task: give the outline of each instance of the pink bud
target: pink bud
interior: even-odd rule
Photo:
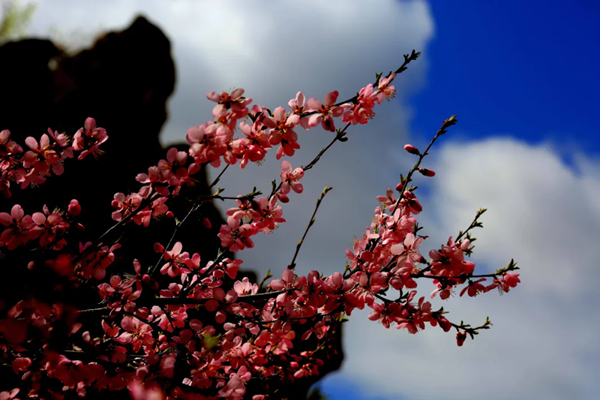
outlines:
[[[419,171],[422,175],[429,177],[431,177],[435,176],[435,172],[431,170],[423,168],[420,168]]]
[[[420,154],[419,150],[415,147],[409,144],[406,144],[404,147],[404,149],[408,152],[412,154],[419,155],[421,155]]]
[[[451,323],[445,318],[444,317],[440,317],[438,321],[440,326],[444,331],[444,332],[448,332],[452,327]]]
[[[208,218],[204,218],[203,221],[203,225],[208,229],[210,229],[212,226],[210,220]]]
[[[289,197],[287,195],[280,192],[277,192],[276,195],[278,199],[281,203],[288,203],[289,201]]]
[[[163,253],[164,249],[164,247],[159,243],[155,243],[154,246],[154,251],[157,253]]]
[[[68,209],[68,213],[73,216],[78,216],[81,211],[81,207],[76,199],[73,199],[69,204]]]

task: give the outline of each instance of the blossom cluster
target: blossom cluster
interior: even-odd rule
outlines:
[[[496,288],[507,292],[520,283],[514,262],[492,274],[475,275],[475,264],[465,259],[472,252],[470,230],[481,225],[476,218],[468,229],[430,253],[430,262],[418,251],[423,240],[415,217],[423,210],[410,184],[413,172],[432,177],[435,173],[419,165],[434,141],[456,122],[454,116],[445,122],[425,153],[408,144],[404,149],[420,158],[415,166],[396,188],[377,198],[380,203],[364,235],[346,253],[348,260],[345,271],[326,276],[313,269],[306,276],[296,275],[293,263],[265,287],[238,276],[242,259],[232,259],[225,254],[254,247],[253,235],[272,232],[285,221],[281,204],[290,202],[290,193],[302,194],[304,176],[325,150],[310,165],[295,168],[284,159],[279,181],[267,197],[256,191],[230,199],[217,193],[192,199],[195,206],[176,225],[180,225],[205,202],[216,199],[236,202],[226,211],[227,223],[219,227],[220,251],[215,259],[203,261],[198,253],[189,254],[181,241],[150,245],[159,260],[155,266],[142,265],[138,260],[119,260],[119,239],[83,242],[67,238],[67,233],[81,230],[75,219],[82,210],[74,199],[66,212],[44,210],[27,216],[18,204],[9,213],[0,213],[0,223],[5,227],[0,236],[0,248],[12,251],[36,244],[45,252],[46,264],[62,278],[61,286],[93,286],[102,306],[81,311],[64,302],[28,297],[9,305],[0,299],[0,359],[19,378],[17,387],[0,387],[0,399],[89,397],[96,392],[129,390],[133,399],[243,399],[258,400],[280,398],[281,383],[316,377],[336,347],[334,336],[345,316],[366,306],[372,309],[368,319],[415,333],[429,325],[455,331],[458,345],[490,326],[489,320],[479,327],[450,322],[443,309],[435,310],[425,296],[417,297],[418,279],[430,280],[441,299],[446,299],[461,285],[466,285],[462,291],[472,297]],[[298,125],[306,130],[319,126],[336,134],[332,142],[344,140],[349,125],[369,123],[376,105],[394,96],[395,71],[362,88],[355,98],[337,104],[338,91],[329,92],[322,103],[299,92],[288,104],[289,110],[279,106],[272,112],[243,97],[243,88],[227,93],[208,92],[207,98],[218,104],[211,110],[214,119],[187,132],[188,152],[169,149],[165,158],[136,177],[141,186],[135,194],[114,194],[112,218],[120,229],[130,222],[148,228],[152,219],[165,215],[173,218],[178,210],[169,210],[168,201],[196,182],[196,174],[208,165],[260,163],[271,148],[276,148],[276,159],[293,156],[298,148]],[[79,158],[99,153],[99,145],[107,139],[106,133],[90,117],[71,143],[62,135],[43,136],[40,142],[27,138],[30,151],[21,156],[22,151],[3,131],[0,143],[3,182],[15,181],[25,188],[29,182],[43,182],[51,170],[60,176],[63,159],[72,156],[72,150],[81,151]],[[53,338],[59,329],[65,335],[59,345]],[[398,72],[419,54],[412,52]],[[338,117],[347,127],[335,128]],[[234,138],[237,127],[243,136]]]
[[[54,132],[49,127],[48,134],[43,134],[39,141],[31,136],[26,138],[25,143],[29,150],[25,151],[22,147],[10,138],[11,134],[9,130],[0,130],[0,193],[7,198],[11,197],[11,182],[19,183],[22,190],[30,185],[36,185],[44,183],[51,174],[60,175],[64,172],[64,160],[75,156],[75,152],[79,152],[78,159],[82,159],[89,155],[97,156],[100,152],[99,146],[106,141],[108,137],[105,129],[96,126],[96,121],[92,118],[87,118],[83,128],[78,130],[72,138],[63,133]]]

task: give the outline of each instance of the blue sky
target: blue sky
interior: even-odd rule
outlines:
[[[600,38],[598,23],[600,16],[600,3],[593,1],[528,0],[484,1],[431,1],[431,7],[436,33],[425,49],[430,63],[425,84],[421,91],[410,98],[410,104],[416,109],[410,133],[427,137],[432,130],[432,123],[450,112],[459,114],[460,128],[470,137],[483,137],[493,135],[511,135],[531,143],[552,139],[558,143],[573,142],[590,154],[599,154],[600,144],[597,134],[600,81],[600,54],[596,51]]]
[[[489,316],[495,326],[458,349],[452,336],[431,327],[414,336],[370,322],[365,311],[353,313],[343,335],[346,358],[341,370],[321,381],[330,399],[401,400],[439,399],[596,399],[598,391],[600,309],[597,239],[600,235],[600,141],[596,139],[600,60],[598,53],[600,5],[592,1],[479,1],[315,0],[268,2],[177,0],[144,0],[92,2],[69,0],[42,0],[28,33],[45,37],[49,33],[67,45],[83,47],[102,30],[126,28],[136,14],[142,12],[171,37],[179,84],[169,104],[169,118],[162,135],[164,144],[183,140],[187,129],[209,120],[212,106],[204,93],[243,87],[254,101],[272,109],[285,104],[299,91],[319,99],[335,88],[347,99],[372,80],[375,72],[396,69],[410,49],[420,50],[424,55],[396,80],[398,98],[377,108],[373,122],[352,128],[349,142],[334,147],[303,180],[305,192],[283,208],[287,222],[272,235],[257,237],[255,250],[239,253],[247,268],[280,273],[290,260],[313,209],[314,202],[325,186],[332,186],[298,259],[298,274],[317,269],[328,274],[343,269],[344,251],[369,223],[379,194],[384,194],[416,160],[401,149],[407,141],[423,149],[445,118],[457,113],[460,123],[438,142],[423,165],[437,172],[434,178],[417,177],[418,195],[424,209],[418,220],[429,239],[421,246],[424,254],[468,226],[479,207],[489,208],[482,220],[485,229],[477,231],[473,261],[484,270],[504,267],[513,257],[521,267],[521,286],[501,297],[495,291],[471,300],[454,296],[444,303],[434,299],[434,309],[443,306],[455,320],[477,323]],[[250,165],[242,172],[229,169],[220,182],[230,196],[247,192],[253,184],[265,190],[279,173],[281,164],[272,157],[260,167]],[[291,161],[293,166],[305,164],[330,140],[326,132],[299,134],[302,148]],[[424,283],[419,294],[428,297],[433,288]]]

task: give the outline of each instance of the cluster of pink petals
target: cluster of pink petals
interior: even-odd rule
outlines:
[[[55,250],[61,250],[66,243],[65,235],[69,230],[74,229],[81,230],[82,226],[75,221],[74,217],[79,214],[80,210],[79,204],[76,200],[72,200],[66,213],[55,211],[51,213],[46,205],[43,206],[43,212],[37,212],[31,215],[26,215],[22,207],[17,204],[12,207],[10,214],[5,212],[0,213],[0,225],[4,226],[4,230],[0,233],[0,247],[6,246],[9,251],[34,240],[38,240],[39,246],[43,248],[51,248]]]
[[[10,139],[10,131],[6,130],[0,131],[0,193],[7,198],[11,197],[10,187],[12,182],[19,183],[22,190],[31,184],[36,185],[44,183],[51,174],[61,175],[65,169],[63,164],[65,159],[74,157],[74,151],[80,152],[79,161],[89,154],[96,155],[100,153],[99,146],[108,139],[105,129],[96,126],[96,121],[92,118],[87,118],[83,128],[79,129],[72,139],[49,128],[47,134],[43,134],[39,141],[31,136],[26,138],[25,143],[30,150],[24,151],[22,147]]]
[[[199,172],[203,165],[209,164],[218,168],[223,161],[230,166],[239,162],[242,169],[250,162],[261,163],[271,147],[277,147],[276,157],[293,156],[300,147],[295,129],[299,125],[307,130],[320,124],[326,130],[335,132],[335,124],[333,118],[341,117],[345,110],[351,110],[352,104],[335,105],[339,93],[334,91],[327,94],[323,103],[312,97],[306,101],[303,93],[298,92],[295,98],[288,102],[290,109],[289,113],[284,107],[278,107],[271,113],[267,108],[257,105],[248,110],[251,100],[243,97],[244,89],[237,89],[230,93],[207,92],[207,98],[216,103],[212,113],[215,119],[198,126],[189,128],[186,138],[190,146],[187,153],[171,148],[167,153],[167,160],[161,160],[158,165],[149,167],[147,173],[140,173],[136,178],[143,185],[138,192],[127,195],[120,193],[115,194],[113,220],[120,221],[139,207],[142,199],[146,199],[154,193],[158,197],[152,205],[145,207],[140,216],[134,218],[134,223],[148,226],[152,218],[168,213],[167,198],[178,194],[183,184],[194,185],[194,175]],[[381,79],[377,90],[371,84],[361,90],[357,103],[364,110],[371,109],[384,98],[389,98],[394,92],[393,86],[389,85],[395,75]],[[277,194],[280,201],[288,202],[287,194],[291,185],[294,191],[301,192],[302,186],[298,181],[304,174],[297,169],[285,176],[283,186]],[[247,244],[243,244],[238,240],[231,240],[231,245],[235,244],[237,249],[252,247],[252,240],[246,240]],[[238,138],[233,137],[237,125],[243,136]],[[223,237],[235,226],[224,227]],[[353,119],[352,124],[367,122]],[[251,125],[244,120],[251,116]],[[88,132],[88,124],[85,129],[79,132]],[[245,227],[242,232],[250,233]]]
[[[103,337],[95,338],[77,319],[78,311],[59,304],[48,305],[32,298],[15,304],[0,322],[0,333],[8,343],[0,355],[23,381],[38,382],[43,379],[58,381],[62,391],[51,395],[59,400],[72,393],[82,398],[92,391],[129,389],[134,399],[215,399],[242,400],[246,394],[246,386],[251,379],[289,381],[317,375],[324,363],[320,356],[334,347],[330,332],[337,327],[343,315],[350,315],[356,309],[372,308],[369,319],[414,334],[430,325],[446,331],[456,328],[458,345],[463,345],[467,330],[448,321],[443,310],[433,311],[431,303],[417,296],[417,278],[430,279],[444,300],[460,285],[466,285],[461,294],[472,296],[496,288],[507,292],[520,282],[518,274],[504,271],[491,275],[492,283],[485,285],[486,278],[473,276],[475,264],[464,258],[470,249],[469,239],[453,240],[430,253],[430,263],[418,251],[425,237],[416,235],[415,224],[422,207],[413,192],[398,184],[397,193],[390,189],[376,199],[381,203],[364,235],[346,253],[348,260],[346,272],[324,276],[315,270],[301,277],[288,268],[263,291],[247,279],[237,279],[242,260],[229,260],[221,250],[217,258],[202,264],[199,255],[185,252],[180,241],[167,250],[158,242],[153,248],[164,260],[157,279],[134,259],[133,275],[107,274],[108,268],[118,262],[115,252],[121,244],[80,243],[79,253],[52,261],[54,268],[79,281],[100,280],[96,287],[106,309],[99,323]],[[217,103],[212,112],[214,120],[188,130],[189,152],[169,149],[166,158],[136,178],[143,185],[137,193],[113,195],[114,221],[133,220],[137,225],[149,226],[151,219],[170,213],[166,202],[186,185],[194,184],[194,176],[203,166],[240,163],[242,169],[250,162],[261,162],[270,148],[278,146],[276,157],[293,156],[299,147],[296,126],[308,129],[320,124],[325,130],[336,131],[334,118],[341,117],[343,122],[367,124],[375,105],[394,96],[393,73],[362,89],[353,104],[336,105],[338,91],[328,93],[323,103],[313,98],[306,101],[301,91],[289,102],[290,112],[279,106],[273,113],[257,104],[248,111],[251,100],[243,97],[243,88],[227,93],[208,92],[208,99]],[[289,192],[302,193],[304,171],[283,160],[280,184],[269,197],[240,196],[226,213],[228,222],[219,228],[222,249],[235,252],[255,246],[251,238],[259,232],[272,233],[283,221],[281,203],[287,203]],[[10,213],[0,213],[0,245],[12,250],[37,238],[42,246],[65,247],[64,233],[74,227],[73,219],[81,210],[77,202],[70,203],[67,213],[50,213],[47,208],[28,217],[17,204]],[[40,141],[26,140],[29,150],[22,158],[19,173],[3,161],[23,152],[3,131],[0,135],[1,191],[9,177],[35,172],[38,177],[62,173],[61,161],[68,156],[66,138],[52,134]],[[32,332],[46,338],[57,321],[65,321],[71,339],[98,356],[84,361],[45,346],[36,357],[26,355],[22,346]],[[106,140],[106,132],[91,119],[75,135],[73,149],[81,152],[79,159],[99,152],[98,146]],[[300,341],[314,340],[316,351],[299,351],[293,346]],[[26,396],[18,388],[0,393],[0,400]],[[253,395],[252,400],[268,400],[267,393]],[[233,138],[237,125],[244,137]],[[39,387],[33,387],[28,395],[38,396]],[[387,297],[392,290],[399,293],[393,300]]]
[[[298,181],[304,176],[304,172],[302,168],[297,168],[292,170],[291,164],[287,161],[282,161],[282,171],[280,175],[282,181],[281,192],[282,194],[286,194],[290,192],[290,189],[299,194],[303,192],[303,185]]]
[[[221,246],[234,252],[245,249],[246,247],[251,248],[255,245],[250,237],[260,232],[269,233],[276,229],[279,223],[286,222],[282,216],[283,212],[282,208],[278,203],[279,199],[277,195],[273,195],[268,200],[265,196],[253,201],[240,199],[236,200],[238,207],[232,208],[226,211],[227,219],[227,224],[222,225],[218,235],[221,240]]]

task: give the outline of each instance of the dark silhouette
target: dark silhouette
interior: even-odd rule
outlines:
[[[40,211],[43,205],[65,209],[72,198],[77,198],[82,206],[80,221],[86,228],[80,241],[94,240],[115,223],[111,218],[111,200],[116,192],[127,194],[136,191],[140,184],[133,178],[166,156],[160,144],[159,134],[167,118],[166,103],[175,86],[175,72],[170,43],[161,30],[143,17],[137,17],[130,27],[121,32],[110,32],[98,38],[93,47],[73,55],[66,54],[49,40],[29,39],[7,43],[0,47],[0,129],[10,129],[12,138],[25,148],[24,141],[28,135],[38,139],[49,128],[72,135],[82,126],[87,117],[95,118],[98,125],[106,129],[110,139],[100,147],[105,153],[97,160],[90,156],[81,161],[67,160],[63,176],[51,176],[45,184],[22,191],[13,186],[11,199],[0,199],[0,211],[8,211],[12,204],[21,204],[27,214]],[[27,255],[17,251],[0,261],[3,265],[0,291],[7,305],[22,299],[24,291],[50,303],[57,301],[72,304],[79,309],[97,307],[98,298],[95,292],[68,284],[48,268],[40,267],[29,270],[20,263]],[[145,268],[152,267],[158,258],[151,248],[156,241],[166,245],[174,229],[174,221],[165,218],[161,221],[152,221],[149,229],[131,225],[127,230],[129,239],[118,252],[123,271],[133,274],[132,261],[136,257]],[[186,251],[200,254],[203,264],[215,257],[220,241],[216,236],[223,219],[214,206],[207,204],[201,210],[201,214],[212,222],[212,229],[206,229],[197,217],[183,225],[176,239],[183,242]],[[274,384],[289,398],[306,398],[309,387],[327,372],[338,369],[342,359],[341,336],[339,329],[335,341],[338,354],[326,363],[319,378],[298,380],[294,385]],[[191,204],[183,199],[185,193],[168,203],[176,215],[184,216]],[[208,185],[204,173],[196,187],[188,190],[187,194],[208,194]],[[56,325],[54,346],[61,347],[61,327]],[[112,399],[129,398],[128,392],[110,394]],[[12,376],[9,368],[0,367],[0,376]],[[0,382],[0,390],[10,389],[10,382]],[[251,276],[251,280],[257,280],[253,273],[246,272],[238,276]],[[4,317],[5,309],[0,311],[0,319]],[[103,333],[97,323],[98,335]],[[106,238],[108,243],[117,237]],[[311,345],[309,341],[298,346]]]

